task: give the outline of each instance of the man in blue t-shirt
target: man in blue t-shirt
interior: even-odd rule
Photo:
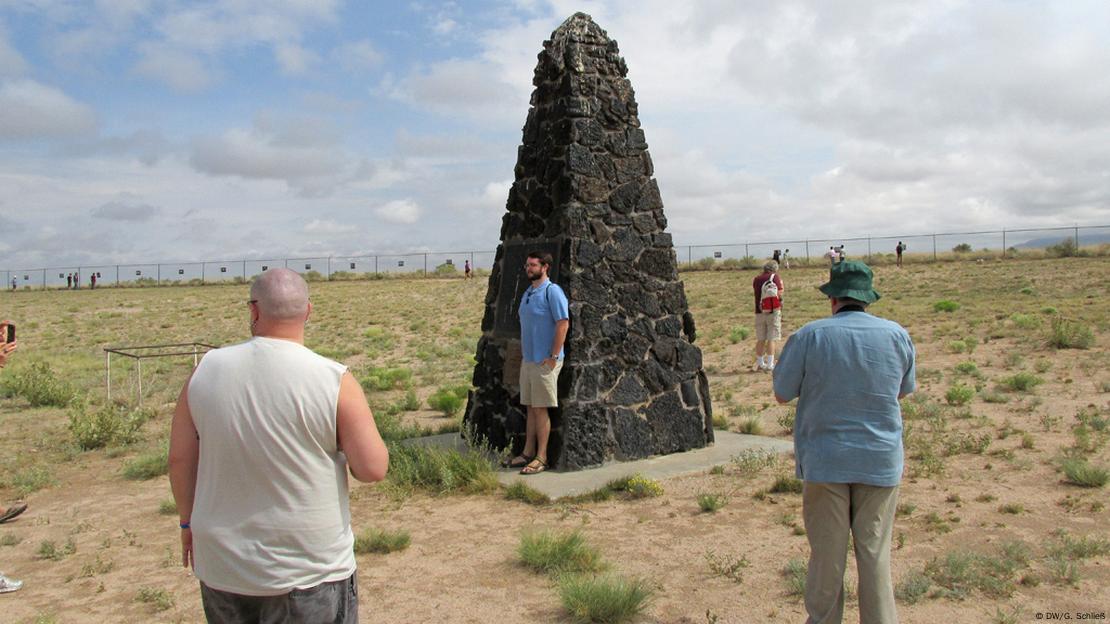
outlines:
[[[838,623],[842,620],[844,600],[843,581],[849,537],[853,536],[859,577],[858,594],[861,623],[897,623],[890,569],[890,543],[898,489],[903,469],[902,422],[899,399],[915,391],[915,349],[908,333],[897,323],[867,314],[866,307],[881,297],[872,287],[872,270],[860,261],[842,261],[831,266],[829,282],[818,288],[830,299],[832,316],[809,323],[792,335],[782,350],[773,374],[774,393],[780,404],[798,398],[794,432],[797,477],[803,480],[803,518],[811,550],[805,593],[805,606],[811,622]]]
[[[547,277],[553,260],[549,253],[533,252],[527,256],[525,267],[526,275],[531,284],[522,297],[518,311],[520,321],[522,357],[520,376],[520,402],[527,408],[526,435],[525,446],[520,455],[510,460],[506,466],[521,469],[522,475],[536,474],[547,469],[547,447],[551,426],[548,408],[557,406],[557,382],[564,358],[563,348],[569,327],[568,300],[562,289]]]

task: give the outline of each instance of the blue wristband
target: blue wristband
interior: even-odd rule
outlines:
[[[184,523],[180,523],[179,525],[181,529],[190,529],[190,525],[189,521]]]

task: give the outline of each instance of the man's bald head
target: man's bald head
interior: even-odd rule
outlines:
[[[308,295],[308,286],[304,279],[295,271],[283,268],[275,268],[265,272],[251,283],[250,298],[257,302],[260,317],[270,320],[279,321],[304,320],[308,311],[309,300]]]

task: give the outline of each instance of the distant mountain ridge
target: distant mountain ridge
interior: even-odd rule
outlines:
[[[1043,248],[1058,244],[1065,239],[1074,239],[1074,232],[1061,231],[1058,235],[1050,237],[1043,237],[1029,240],[1020,244],[1014,245],[1015,248],[1024,249],[1039,248]],[[1079,240],[1080,246],[1094,245],[1106,243],[1110,243],[1110,231],[1095,233],[1084,233],[1080,227]]]

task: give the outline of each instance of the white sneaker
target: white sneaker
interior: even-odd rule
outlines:
[[[5,593],[17,591],[23,586],[23,582],[7,578],[6,576],[0,575],[0,593]]]

